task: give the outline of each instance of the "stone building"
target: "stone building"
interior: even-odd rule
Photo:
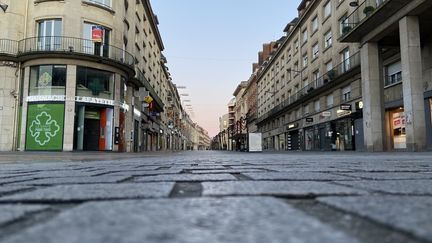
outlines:
[[[151,151],[169,148],[169,121],[165,112],[165,106],[168,102],[171,78],[165,65],[166,61],[162,54],[164,47],[158,28],[158,20],[152,10],[149,0],[132,1],[92,0],[63,1],[57,0],[30,0],[22,1],[2,0],[8,7],[6,11],[0,13],[0,29],[0,100],[0,150],[46,150],[69,151],[75,150],[142,151]]]

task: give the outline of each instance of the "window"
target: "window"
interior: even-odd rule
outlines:
[[[332,34],[331,30],[327,32],[324,37],[324,47],[327,48],[331,47],[332,45]]]
[[[402,80],[401,61],[398,61],[387,66],[386,68],[386,72],[387,76],[386,77],[385,84],[386,86],[401,82]]]
[[[346,29],[350,28],[349,24],[348,26],[348,19],[347,15],[344,15],[343,17],[339,19],[339,23],[340,33],[341,36],[344,35],[344,31],[346,32],[348,30],[344,30],[344,27]]]
[[[315,70],[317,71],[313,72],[313,78],[316,82],[320,77],[320,73],[319,70]]]
[[[309,112],[309,104],[308,104],[304,106],[304,114],[306,114],[304,115],[309,114],[310,110]]]
[[[342,100],[345,101],[349,101],[351,98],[351,87],[350,85],[345,87],[342,90]]]
[[[302,36],[303,44],[307,42],[308,38],[308,33],[306,28],[302,33]]]
[[[333,106],[334,102],[333,98],[333,94],[331,94],[327,96],[326,99],[327,103],[327,107],[329,107]]]
[[[307,53],[305,54],[304,54],[302,59],[303,61],[303,68],[307,67],[308,63],[308,57]]]
[[[328,72],[332,70],[333,68],[333,66],[332,61],[330,61],[325,64],[326,66],[326,71]]]
[[[294,42],[294,52],[297,52],[299,48],[299,42],[297,38]]]
[[[312,50],[312,59],[314,59],[318,57],[319,55],[319,47],[318,43],[317,43],[313,45]]]
[[[107,7],[111,7],[111,0],[86,0],[86,1],[94,3]]]
[[[343,72],[347,72],[350,68],[350,53],[348,48],[346,49],[345,50],[341,52],[341,57]]]
[[[91,68],[78,66],[77,69],[77,96],[88,97],[95,97],[108,99],[113,100],[114,98],[114,91],[113,93],[114,87],[113,74],[109,72]]]
[[[52,19],[48,20],[43,20],[38,22],[38,48],[41,50],[57,50],[61,48],[62,39],[62,20],[60,19]]]
[[[324,6],[324,18],[326,18],[330,16],[332,11],[331,7],[332,9],[331,1],[328,1]]]
[[[65,95],[66,75],[66,65],[41,65],[39,66],[32,66],[30,69],[30,80],[29,95]]]
[[[321,101],[317,100],[314,102],[314,106],[315,112],[319,112],[320,110],[320,102]]]
[[[318,30],[318,17],[316,16],[312,21],[312,33],[313,33]]]
[[[84,40],[83,41],[83,48],[85,53],[97,55],[107,57],[109,56],[109,49],[110,29],[106,28],[106,27],[91,23],[85,22],[84,21],[83,36]],[[101,28],[102,30],[102,42],[93,40],[92,35],[93,30],[97,28]]]

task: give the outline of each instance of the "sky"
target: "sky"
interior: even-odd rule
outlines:
[[[287,23],[297,16],[297,9],[301,0],[164,0],[151,0],[152,7],[159,20],[159,28],[165,47],[164,53],[168,61],[167,65],[174,84],[187,87],[179,92],[190,96],[184,98],[191,101],[194,113],[192,119],[209,132],[210,137],[216,136],[219,131],[219,117],[228,112],[227,104],[233,96],[233,92],[240,82],[248,80],[252,72],[252,63],[257,61],[258,53],[262,48],[262,44],[278,39],[284,34],[283,30]]]

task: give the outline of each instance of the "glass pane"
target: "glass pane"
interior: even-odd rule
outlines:
[[[37,66],[31,67],[30,72],[30,80],[29,95],[41,95],[45,96],[56,95],[64,95],[65,93],[66,70],[66,66],[42,65],[44,66]]]
[[[96,97],[101,98],[108,99],[112,100],[114,96],[113,95],[114,85],[113,78],[113,74],[109,72],[104,71],[90,68],[82,67],[78,67],[77,72],[77,95],[85,97]]]

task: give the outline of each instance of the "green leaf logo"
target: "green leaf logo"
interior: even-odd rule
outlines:
[[[40,146],[43,146],[51,140],[51,138],[56,136],[60,129],[60,127],[57,123],[57,121],[53,120],[51,116],[46,112],[44,111],[37,115],[35,121],[34,119],[29,129],[31,134],[31,135]]]

